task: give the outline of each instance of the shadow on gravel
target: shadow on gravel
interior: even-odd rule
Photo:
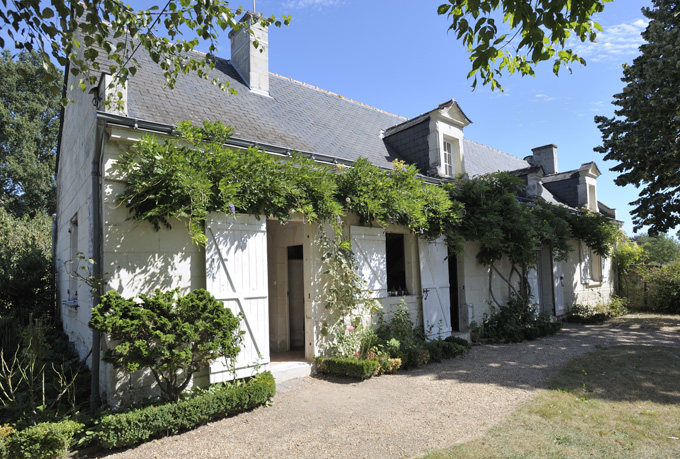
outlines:
[[[544,387],[546,379],[555,374],[560,367],[569,361],[588,352],[613,346],[622,345],[662,346],[680,348],[680,332],[659,330],[664,327],[673,327],[680,324],[680,318],[673,317],[659,321],[655,319],[643,320],[636,318],[625,320],[617,319],[604,324],[592,325],[566,324],[562,331],[553,336],[520,343],[500,345],[475,345],[467,355],[439,363],[435,363],[401,374],[410,377],[432,376],[439,380],[451,380],[470,385],[489,384],[505,387],[531,390]]]

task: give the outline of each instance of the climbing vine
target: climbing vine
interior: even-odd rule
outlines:
[[[493,299],[492,278],[494,274],[503,279],[515,295],[529,301],[528,271],[536,264],[536,248],[547,246],[556,260],[564,260],[568,257],[570,239],[581,239],[598,254],[608,257],[616,239],[616,225],[608,218],[598,213],[574,210],[540,201],[533,203],[522,202],[517,198],[523,194],[523,181],[509,174],[499,173],[473,178],[463,177],[441,186],[429,183],[417,175],[417,168],[396,160],[391,170],[386,171],[375,166],[365,159],[359,159],[350,167],[327,167],[296,153],[285,159],[275,157],[255,148],[236,150],[224,146],[232,130],[218,122],[206,122],[200,127],[186,122],[179,125],[175,137],[162,141],[153,136],[146,136],[118,159],[118,166],[127,179],[126,190],[118,196],[118,202],[128,208],[132,219],[149,221],[155,228],[170,227],[170,219],[184,220],[194,241],[199,244],[206,244],[203,224],[209,212],[241,213],[274,217],[285,223],[295,213],[301,214],[307,222],[328,223],[336,231],[335,239],[326,236],[324,250],[331,254],[324,259],[335,281],[330,287],[328,300],[331,308],[349,316],[348,326],[353,327],[353,308],[363,300],[354,278],[348,278],[348,266],[353,267],[349,242],[341,239],[343,215],[355,213],[363,225],[404,224],[414,233],[431,240],[443,235],[451,247],[457,248],[462,238],[481,242],[477,260],[490,268],[489,288]],[[510,260],[510,271],[502,273],[497,265],[503,259]],[[345,270],[340,276],[339,265]]]
[[[521,202],[517,197],[522,195],[524,186],[522,180],[507,173],[501,172],[469,179],[464,177],[453,183],[444,185],[451,198],[461,202],[467,211],[460,225],[460,232],[466,240],[479,241],[481,247],[476,257],[479,263],[490,267],[489,276],[489,293],[496,304],[500,306],[493,293],[492,282],[494,274],[501,278],[508,286],[513,295],[527,302],[530,296],[528,273],[536,265],[536,249],[547,246],[555,260],[566,260],[570,249],[569,240],[582,240],[600,255],[608,256],[616,241],[617,225],[605,216],[583,210],[575,211],[566,207],[552,204],[540,200],[534,203]],[[504,258],[510,262],[510,272],[501,272],[497,265]],[[512,282],[516,275],[518,282]]]
[[[351,167],[327,167],[295,153],[284,161],[253,147],[243,150],[226,148],[225,144],[232,130],[218,122],[205,122],[201,128],[186,122],[180,124],[175,138],[162,141],[153,136],[147,136],[120,157],[117,165],[127,178],[126,190],[118,196],[118,202],[128,208],[132,219],[149,221],[157,229],[170,226],[170,219],[184,219],[193,239],[200,244],[206,243],[202,225],[208,213],[218,211],[234,214],[239,213],[270,216],[286,222],[293,213],[301,213],[309,222],[327,222],[338,230],[340,219],[347,212],[355,212],[364,224],[385,225],[395,223],[406,225],[414,232],[433,239],[445,233],[449,226],[459,221],[462,209],[459,203],[450,200],[448,194],[438,186],[423,182],[414,166],[395,161],[393,170],[385,171],[371,164],[365,159],[360,159]]]

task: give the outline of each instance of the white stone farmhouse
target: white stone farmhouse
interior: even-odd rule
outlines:
[[[575,208],[584,206],[615,218],[615,212],[597,201],[597,165],[589,162],[576,171],[558,172],[555,145],[535,148],[531,157],[520,159],[464,138],[464,129],[471,122],[453,99],[415,118],[405,119],[268,71],[267,30],[255,24],[251,35],[245,27],[231,34],[232,60],[218,59],[215,70],[238,94],[229,94],[193,74],[179,76],[175,90],[163,89],[163,74],[141,49],[135,54],[142,67],[126,85],[123,111],[107,110],[101,102],[111,77],[105,73],[90,93],[76,90],[69,94],[76,101],[65,108],[58,160],[58,197],[55,257],[63,262],[77,257],[78,252],[97,261],[95,268],[106,281],[104,292],[112,288],[125,297],[178,287],[184,292],[206,287],[229,308],[244,313],[247,334],[238,364],[237,376],[251,375],[256,368],[270,369],[278,354],[300,348],[299,360],[311,363],[319,351],[320,314],[323,309],[322,266],[318,247],[314,243],[317,227],[295,219],[285,226],[268,218],[211,214],[205,226],[209,244],[204,248],[193,244],[183,222],[174,222],[171,229],[154,230],[150,223],[128,220],[128,209],[116,204],[116,196],[125,188],[125,178],[116,170],[116,158],[144,135],[168,136],[180,121],[220,121],[233,127],[232,148],[253,146],[283,158],[295,150],[323,164],[351,164],[361,156],[386,169],[395,158],[411,163],[432,180],[447,180],[463,172],[471,176],[506,170],[526,179],[528,198],[538,197]],[[449,256],[444,243],[428,243],[402,226],[361,227],[356,217],[348,216],[346,224],[362,275],[388,315],[404,297],[417,324],[438,326],[443,334],[464,333],[472,320],[480,321],[490,304],[488,267],[476,263],[477,242],[466,242],[464,254]],[[554,262],[547,249],[537,251],[537,269],[531,275],[535,300],[542,310],[554,316],[563,316],[571,303],[606,301],[612,290],[611,264],[576,242],[567,262]],[[88,286],[59,270],[57,284],[64,327],[82,358],[94,347],[92,360],[101,394],[113,405],[137,395],[141,380],[117,374],[109,364],[98,364],[107,342],[87,326],[96,299]],[[232,378],[226,366],[216,361],[204,377],[211,382]],[[508,288],[501,281],[494,285],[495,298],[508,299]],[[251,43],[255,36],[263,46],[256,50]],[[406,296],[389,296],[398,290]]]

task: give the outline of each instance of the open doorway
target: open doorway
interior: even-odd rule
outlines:
[[[305,341],[305,325],[304,302],[304,278],[303,245],[296,245],[287,247],[288,291],[289,342],[290,350],[303,349]]]
[[[449,250],[448,265],[450,293],[450,312],[452,331],[460,331],[459,295],[458,286],[458,260],[456,254],[450,251]]]

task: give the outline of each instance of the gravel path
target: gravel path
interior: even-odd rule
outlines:
[[[660,330],[645,326],[645,319],[626,318],[601,325],[567,325],[555,336],[524,343],[498,346],[488,345],[475,346],[466,356],[398,375],[387,375],[359,382],[336,379],[306,378],[280,384],[272,405],[204,426],[190,432],[153,441],[129,450],[97,456],[113,459],[178,458],[374,458],[393,458],[418,456],[433,448],[442,448],[480,436],[489,428],[499,423],[522,403],[534,397],[537,391],[558,366],[570,359],[601,346],[620,344],[648,344],[680,347],[680,320],[669,320]]]

